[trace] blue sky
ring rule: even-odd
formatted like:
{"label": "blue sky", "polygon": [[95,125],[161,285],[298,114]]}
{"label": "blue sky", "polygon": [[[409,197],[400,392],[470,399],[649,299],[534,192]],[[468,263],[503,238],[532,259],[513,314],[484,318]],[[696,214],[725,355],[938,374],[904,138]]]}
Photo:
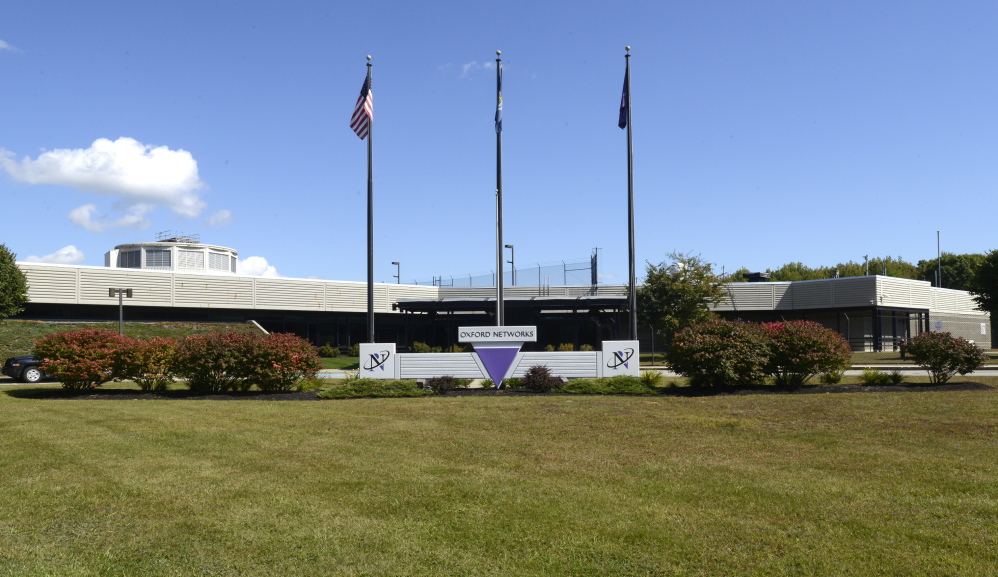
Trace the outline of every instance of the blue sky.
{"label": "blue sky", "polygon": [[935,257],[937,229],[945,251],[961,253],[995,249],[994,216],[998,211],[998,5],[993,2],[467,2],[8,2],[0,25],[0,196],[6,208],[0,237],[20,258],[102,265],[104,252],[121,243],[153,240],[159,230],[200,232],[202,241],[236,248],[253,272],[344,280],[366,280],[366,145],[347,126],[371,54],[374,62],[376,281],[394,281],[392,261],[401,261],[403,280],[489,271],[494,266],[495,50],[502,50],[504,69],[504,234],[522,265],[584,257],[599,246],[604,282],[623,282],[627,276],[626,136],[616,125],[626,45],[631,45],[637,254],[639,270],[675,250],[700,254],[720,267],[759,270],[798,260],[815,267],[870,256]]}

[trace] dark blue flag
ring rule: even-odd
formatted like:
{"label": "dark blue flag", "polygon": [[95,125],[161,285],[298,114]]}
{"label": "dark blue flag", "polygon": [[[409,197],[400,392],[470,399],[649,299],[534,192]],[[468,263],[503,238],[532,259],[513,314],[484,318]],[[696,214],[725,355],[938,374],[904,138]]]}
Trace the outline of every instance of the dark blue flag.
{"label": "dark blue flag", "polygon": [[500,62],[498,65],[497,88],[497,103],[495,117],[495,130],[497,134],[502,132],[502,66]]}
{"label": "dark blue flag", "polygon": [[629,107],[629,70],[626,70],[620,105],[618,125],[621,129],[627,128]]}

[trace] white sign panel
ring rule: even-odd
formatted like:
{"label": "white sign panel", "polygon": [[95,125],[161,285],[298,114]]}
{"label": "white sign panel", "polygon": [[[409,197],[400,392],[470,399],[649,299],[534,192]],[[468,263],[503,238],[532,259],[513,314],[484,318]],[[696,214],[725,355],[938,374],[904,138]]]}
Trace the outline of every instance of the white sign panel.
{"label": "white sign panel", "polygon": [[980,323],[980,333],[981,335],[985,335],[987,334],[986,323]]}
{"label": "white sign panel", "polygon": [[603,341],[601,376],[610,377],[621,375],[640,376],[639,341]]}
{"label": "white sign panel", "polygon": [[396,351],[396,343],[360,343],[359,372],[359,378],[396,379],[396,365],[395,361]]}
{"label": "white sign panel", "polygon": [[537,331],[535,326],[481,326],[477,327],[459,327],[458,342],[467,343],[508,342],[537,342]]}

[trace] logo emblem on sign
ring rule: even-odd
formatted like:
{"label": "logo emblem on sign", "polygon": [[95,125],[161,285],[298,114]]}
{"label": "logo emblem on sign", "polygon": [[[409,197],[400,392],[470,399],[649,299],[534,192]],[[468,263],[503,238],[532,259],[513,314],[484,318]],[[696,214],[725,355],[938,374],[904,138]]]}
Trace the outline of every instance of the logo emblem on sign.
{"label": "logo emblem on sign", "polygon": [[379,368],[383,371],[385,370],[384,364],[390,356],[390,352],[388,350],[384,350],[379,353],[374,353],[370,354],[368,359],[363,368],[367,371],[372,371]]}
{"label": "logo emblem on sign", "polygon": [[621,351],[614,351],[611,359],[607,361],[607,367],[616,370],[621,366],[629,369],[629,362],[634,354],[634,348],[629,348]]}

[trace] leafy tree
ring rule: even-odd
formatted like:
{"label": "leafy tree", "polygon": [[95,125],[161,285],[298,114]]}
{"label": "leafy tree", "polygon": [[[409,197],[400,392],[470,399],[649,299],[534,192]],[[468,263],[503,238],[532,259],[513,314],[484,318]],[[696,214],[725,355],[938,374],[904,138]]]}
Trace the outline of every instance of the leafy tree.
{"label": "leafy tree", "polygon": [[998,313],[998,250],[992,250],[981,256],[981,260],[973,275],[967,284],[966,289],[970,291],[978,305],[978,308],[991,314],[993,320]]}
{"label": "leafy tree", "polygon": [[712,264],[705,261],[698,255],[694,256],[676,252],[669,255],[672,264],[663,262],[658,265],[647,263],[646,279],[636,293],[639,321],[644,326],[651,325],[663,343],[669,344],[676,333],[684,328],[713,319],[717,316],[710,309],[724,300],[726,293],[722,281],[714,272]]}
{"label": "leafy tree", "polygon": [[931,382],[941,384],[945,383],[956,374],[965,375],[977,369],[984,363],[985,355],[977,346],[962,338],[954,337],[948,332],[924,332],[910,340],[907,346],[907,351],[914,361],[929,372]]}
{"label": "leafy tree", "polygon": [[774,270],[766,269],[771,275],[771,281],[792,281],[825,279],[835,277],[837,271],[839,277],[853,277],[866,275],[868,267],[870,275],[883,275],[886,267],[887,276],[901,278],[914,279],[918,278],[918,267],[900,257],[872,257],[867,263],[858,263],[851,260],[844,263],[839,263],[833,266],[820,266],[816,268],[809,267],[800,262],[788,263]]}
{"label": "leafy tree", "polygon": [[943,252],[940,259],[919,260],[918,265],[918,279],[931,282],[935,285],[937,267],[941,262],[942,276],[941,287],[960,290],[968,290],[973,281],[977,269],[984,263],[986,256],[982,254],[958,254]]}
{"label": "leafy tree", "polygon": [[16,255],[9,250],[6,245],[0,243],[0,319],[16,315],[23,310],[23,306],[28,300],[27,292],[28,288],[26,276],[16,265]]}

